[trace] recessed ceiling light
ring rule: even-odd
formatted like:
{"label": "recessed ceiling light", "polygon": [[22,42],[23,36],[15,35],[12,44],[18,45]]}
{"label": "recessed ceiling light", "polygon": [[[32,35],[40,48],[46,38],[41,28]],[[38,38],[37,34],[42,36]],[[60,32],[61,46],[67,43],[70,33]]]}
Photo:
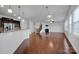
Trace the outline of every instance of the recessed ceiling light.
{"label": "recessed ceiling light", "polygon": [[21,21],[24,22],[24,20]]}
{"label": "recessed ceiling light", "polygon": [[51,18],[51,15],[48,15],[48,18]]}
{"label": "recessed ceiling light", "polygon": [[4,5],[1,5],[1,7],[4,7]]}
{"label": "recessed ceiling light", "polygon": [[18,19],[21,19],[20,15],[19,17],[18,15]]}
{"label": "recessed ceiling light", "polygon": [[8,9],[8,12],[11,13],[12,13],[12,9]]}

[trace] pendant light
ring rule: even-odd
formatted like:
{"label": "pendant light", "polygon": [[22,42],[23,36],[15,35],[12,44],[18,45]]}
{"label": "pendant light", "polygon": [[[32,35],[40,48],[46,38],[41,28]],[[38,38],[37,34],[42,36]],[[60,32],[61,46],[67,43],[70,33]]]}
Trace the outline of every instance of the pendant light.
{"label": "pendant light", "polygon": [[48,6],[44,7],[47,9],[47,13],[48,15],[47,16],[48,20],[47,21],[51,22],[49,23],[54,23],[54,18],[52,18],[52,16],[49,11]]}
{"label": "pendant light", "polygon": [[23,13],[22,12],[23,16],[22,22],[24,22],[24,12]]}
{"label": "pendant light", "polygon": [[19,16],[18,14],[18,19],[21,19],[20,14],[20,10],[21,6],[18,6],[18,12]]}
{"label": "pendant light", "polygon": [[8,13],[12,13],[13,12],[10,5],[9,4]]}
{"label": "pendant light", "polygon": [[50,18],[51,18],[51,16],[49,12],[48,6],[46,6],[47,12],[48,13],[47,17]]}

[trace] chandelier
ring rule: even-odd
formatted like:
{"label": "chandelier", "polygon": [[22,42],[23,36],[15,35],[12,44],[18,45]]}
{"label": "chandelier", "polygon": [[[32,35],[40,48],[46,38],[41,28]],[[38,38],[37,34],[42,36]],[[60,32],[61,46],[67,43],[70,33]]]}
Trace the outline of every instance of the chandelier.
{"label": "chandelier", "polygon": [[55,23],[54,18],[50,13],[48,6],[45,7],[47,11],[48,16],[47,14],[47,18],[48,20],[47,21],[51,22],[49,23],[54,23],[54,21]]}

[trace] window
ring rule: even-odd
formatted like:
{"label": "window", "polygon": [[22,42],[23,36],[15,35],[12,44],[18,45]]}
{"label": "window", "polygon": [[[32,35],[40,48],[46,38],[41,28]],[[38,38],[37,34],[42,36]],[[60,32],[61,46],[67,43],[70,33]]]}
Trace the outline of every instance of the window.
{"label": "window", "polygon": [[72,15],[70,15],[69,20],[69,31],[71,34],[72,30]]}
{"label": "window", "polygon": [[68,34],[72,33],[76,35],[77,36],[78,35],[79,37],[79,6],[77,6],[77,8],[73,11],[73,15],[72,13],[65,22],[65,31],[69,33]]}
{"label": "window", "polygon": [[68,31],[68,20],[66,20],[65,23],[65,31]]}
{"label": "window", "polygon": [[74,18],[73,22],[75,22],[79,21],[79,7],[77,7],[73,14],[73,18]]}
{"label": "window", "polygon": [[75,10],[73,14],[73,33],[78,34],[79,34],[79,5]]}

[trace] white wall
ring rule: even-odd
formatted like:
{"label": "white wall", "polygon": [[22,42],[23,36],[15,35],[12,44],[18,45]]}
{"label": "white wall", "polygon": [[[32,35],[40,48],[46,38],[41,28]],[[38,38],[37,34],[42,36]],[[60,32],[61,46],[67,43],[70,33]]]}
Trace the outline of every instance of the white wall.
{"label": "white wall", "polygon": [[21,29],[27,29],[28,23],[27,25],[27,21],[21,21],[20,23]]}
{"label": "white wall", "polygon": [[4,33],[0,33],[0,54],[9,54],[14,53],[14,52],[19,46],[22,42],[23,40],[29,38],[29,34],[30,30],[23,30],[19,31],[12,32]]}
{"label": "white wall", "polygon": [[43,28],[42,26],[42,32],[44,32],[46,27],[45,26],[46,24],[50,26],[48,27],[50,32],[64,32],[64,23],[53,23],[55,24],[47,23],[42,23]]}
{"label": "white wall", "polygon": [[[41,32],[45,32],[45,27],[46,29],[45,25],[49,25],[49,27],[48,27],[50,32],[64,32],[64,23],[63,22],[59,22],[52,24],[47,22],[40,22],[41,23],[42,23],[42,28]],[[29,24],[29,29],[30,29],[32,33],[34,30],[35,23],[40,23],[38,22],[29,21],[31,22],[29,22],[30,26]]]}
{"label": "white wall", "polygon": [[32,31],[30,32],[34,32],[34,22],[33,21],[29,21],[29,29]]}

